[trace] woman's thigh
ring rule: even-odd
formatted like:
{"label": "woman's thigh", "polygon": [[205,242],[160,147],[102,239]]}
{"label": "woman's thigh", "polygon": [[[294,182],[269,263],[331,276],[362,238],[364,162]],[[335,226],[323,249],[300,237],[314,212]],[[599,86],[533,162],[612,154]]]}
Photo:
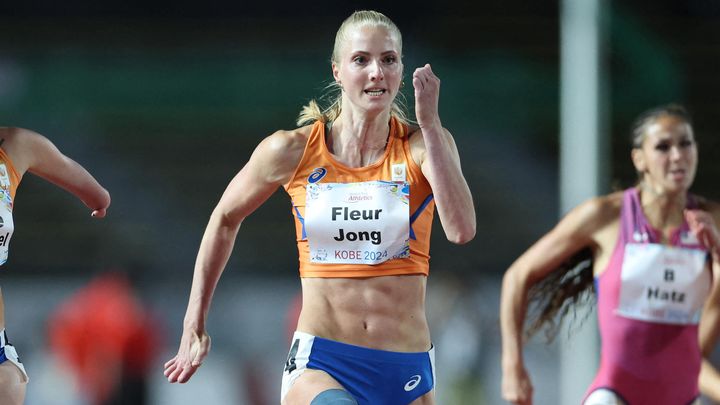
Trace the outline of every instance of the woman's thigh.
{"label": "woman's thigh", "polygon": [[22,405],[25,397],[26,385],[25,377],[21,370],[15,365],[9,361],[5,361],[0,366],[0,404],[15,405]]}
{"label": "woman's thigh", "polygon": [[331,389],[344,389],[341,384],[324,371],[311,369],[306,369],[293,383],[282,402],[283,405],[307,405],[319,394],[324,391]]}
{"label": "woman's thigh", "polygon": [[435,404],[434,389],[429,392],[413,401],[410,405],[433,405]]}

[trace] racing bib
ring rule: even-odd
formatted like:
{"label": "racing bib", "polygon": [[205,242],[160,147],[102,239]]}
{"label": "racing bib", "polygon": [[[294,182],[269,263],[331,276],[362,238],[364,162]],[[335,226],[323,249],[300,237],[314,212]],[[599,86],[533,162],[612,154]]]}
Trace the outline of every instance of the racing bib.
{"label": "racing bib", "polygon": [[667,324],[698,324],[703,303],[711,290],[711,274],[706,269],[706,251],[702,250],[667,246],[659,244],[632,244],[626,244],[622,269],[619,303],[615,313],[623,317]]}
{"label": "racing bib", "polygon": [[316,263],[341,264],[377,264],[393,259],[409,257],[409,185],[405,182],[370,181],[357,183],[312,183],[307,185],[304,223],[307,236],[311,262]]}
{"label": "racing bib", "polygon": [[3,162],[0,166],[0,265],[4,264],[7,261],[9,249],[9,242],[14,230],[14,224],[12,214],[13,203],[11,193],[11,185],[7,167]]}

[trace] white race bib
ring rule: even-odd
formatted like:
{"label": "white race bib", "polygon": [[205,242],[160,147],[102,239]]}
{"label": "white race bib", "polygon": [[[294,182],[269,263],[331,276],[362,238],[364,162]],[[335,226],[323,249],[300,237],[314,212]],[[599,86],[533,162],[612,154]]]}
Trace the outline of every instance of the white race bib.
{"label": "white race bib", "polygon": [[710,291],[711,278],[710,272],[706,270],[706,251],[702,250],[666,246],[659,244],[626,244],[622,270],[619,303],[616,313],[623,317],[667,324],[698,324],[702,307]]}
{"label": "white race bib", "polygon": [[358,183],[316,183],[307,185],[305,216],[304,222],[309,246],[311,263],[350,264],[378,264],[392,259],[409,257],[409,185],[404,182],[371,181]]}
{"label": "white race bib", "polygon": [[9,242],[14,230],[14,224],[12,214],[13,203],[11,193],[11,184],[7,167],[3,162],[0,166],[0,265],[4,264],[7,261],[9,249]]}

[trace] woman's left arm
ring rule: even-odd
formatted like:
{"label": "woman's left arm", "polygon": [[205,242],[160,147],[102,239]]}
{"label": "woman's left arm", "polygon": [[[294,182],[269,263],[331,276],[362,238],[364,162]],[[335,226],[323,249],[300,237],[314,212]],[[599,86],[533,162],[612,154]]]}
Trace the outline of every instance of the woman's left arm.
{"label": "woman's left arm", "polygon": [[440,81],[433,73],[430,64],[414,70],[413,78],[416,110],[416,115],[422,136],[411,140],[411,148],[421,151],[418,162],[433,191],[434,198],[442,225],[447,237],[451,242],[459,244],[467,243],[475,236],[476,228],[475,211],[471,194],[467,183],[462,173],[458,151],[452,136],[447,130],[442,127],[438,111]]}
{"label": "woman's left arm", "polygon": [[688,210],[685,215],[691,229],[701,243],[711,254],[711,264],[713,279],[711,293],[704,307],[699,327],[699,342],[703,357],[699,381],[699,386],[702,393],[709,398],[715,401],[720,401],[720,371],[710,362],[709,358],[713,351],[720,336],[720,233],[716,224],[720,223],[720,209],[713,205],[708,211],[696,210]]}
{"label": "woman's left arm", "polygon": [[16,128],[11,131],[8,148],[12,150],[13,156],[17,156],[18,168],[21,174],[26,170],[49,181],[73,194],[92,210],[91,216],[98,218],[104,217],[111,201],[109,192],[99,184],[95,178],[82,166],[62,153],[50,140],[43,136],[30,130]]}
{"label": "woman's left arm", "polygon": [[720,264],[717,260],[713,260],[713,287],[709,298],[704,307],[699,327],[699,342],[703,357],[702,360],[702,366],[699,379],[699,386],[702,393],[706,396],[714,401],[720,401],[720,373],[714,364],[710,361],[710,357],[714,350],[720,335],[720,279]]}

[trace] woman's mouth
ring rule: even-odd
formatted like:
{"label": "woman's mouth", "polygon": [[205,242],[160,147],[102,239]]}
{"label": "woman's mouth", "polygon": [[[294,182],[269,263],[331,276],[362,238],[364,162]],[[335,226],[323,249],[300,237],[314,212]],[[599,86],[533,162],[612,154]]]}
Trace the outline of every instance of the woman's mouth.
{"label": "woman's mouth", "polygon": [[686,175],[686,171],[682,169],[678,169],[674,170],[671,170],[670,173],[671,177],[676,180],[680,180],[684,178]]}
{"label": "woman's mouth", "polygon": [[368,89],[364,91],[367,94],[371,96],[379,96],[385,93],[387,91],[384,89]]}

